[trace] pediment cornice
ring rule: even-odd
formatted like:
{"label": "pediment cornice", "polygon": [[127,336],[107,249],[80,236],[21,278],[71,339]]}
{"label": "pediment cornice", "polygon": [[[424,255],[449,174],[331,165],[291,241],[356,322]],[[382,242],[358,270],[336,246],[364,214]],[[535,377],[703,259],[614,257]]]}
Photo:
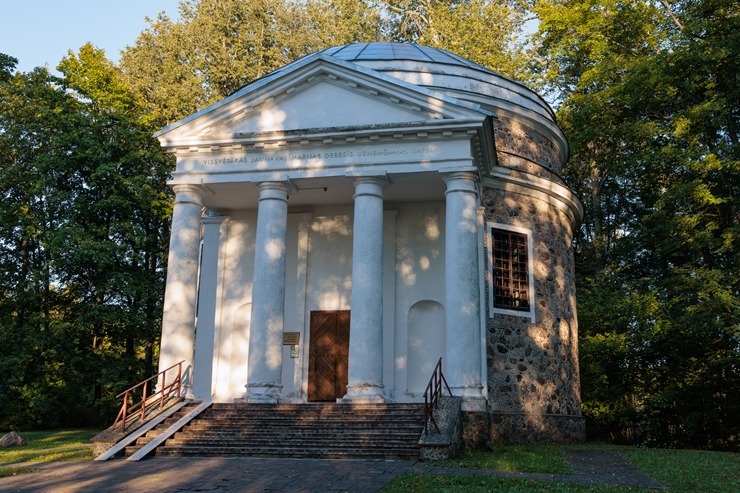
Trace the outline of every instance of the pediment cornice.
{"label": "pediment cornice", "polygon": [[347,133],[379,133],[412,127],[421,127],[454,121],[464,125],[485,120],[490,114],[476,105],[464,102],[351,63],[316,54],[307,58],[298,64],[292,64],[243,88],[224,100],[164,129],[156,134],[163,146],[171,150],[196,145],[206,145],[235,140],[243,142],[265,138],[269,140],[278,135],[285,140],[309,135]]}

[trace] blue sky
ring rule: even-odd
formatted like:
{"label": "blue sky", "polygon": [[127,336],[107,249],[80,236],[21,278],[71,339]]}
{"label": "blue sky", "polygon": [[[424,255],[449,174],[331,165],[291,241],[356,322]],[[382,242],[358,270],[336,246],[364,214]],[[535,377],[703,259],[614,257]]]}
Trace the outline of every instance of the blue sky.
{"label": "blue sky", "polygon": [[48,65],[51,72],[70,49],[75,52],[88,41],[105,50],[107,57],[117,62],[120,56],[119,52],[127,45],[132,45],[140,32],[148,26],[145,17],[155,18],[158,12],[164,11],[172,18],[177,18],[180,0],[0,0],[0,51],[19,59],[17,68],[25,73],[35,67]]}

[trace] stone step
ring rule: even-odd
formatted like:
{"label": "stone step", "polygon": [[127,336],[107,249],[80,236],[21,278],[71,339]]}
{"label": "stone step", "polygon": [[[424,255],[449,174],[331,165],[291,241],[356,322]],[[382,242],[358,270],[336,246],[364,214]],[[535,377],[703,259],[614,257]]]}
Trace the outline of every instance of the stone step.
{"label": "stone step", "polygon": [[[270,457],[361,458],[388,458],[417,459],[419,454],[418,440],[423,428],[423,406],[416,404],[365,405],[327,404],[215,404],[176,433],[155,451],[155,455],[199,455],[203,456],[246,455]],[[160,433],[160,430],[150,436],[140,438],[127,454],[133,453]]]}
{"label": "stone step", "polygon": [[330,436],[337,439],[358,437],[375,438],[395,438],[420,436],[420,431],[418,427],[413,430],[379,429],[353,430],[330,430],[315,428],[298,429],[288,428],[278,430],[268,429],[243,431],[245,430],[198,430],[184,429],[178,432],[178,436],[194,437],[205,436],[216,438],[256,439],[260,437],[301,438],[320,438],[324,436]]}
{"label": "stone step", "polygon": [[356,418],[346,419],[339,417],[333,419],[319,418],[320,419],[312,418],[279,417],[269,418],[226,418],[210,415],[206,415],[198,419],[195,424],[206,422],[211,423],[215,426],[234,428],[242,428],[248,426],[330,426],[341,423],[345,426],[371,427],[372,426],[409,426],[417,424],[425,419],[423,416],[414,418],[400,419],[393,418],[375,419],[366,419]]}
{"label": "stone step", "polygon": [[345,423],[351,425],[384,425],[387,423],[410,424],[418,423],[423,420],[423,416],[411,417],[389,417],[375,418],[371,417],[364,419],[357,417],[313,417],[307,416],[303,417],[289,416],[263,417],[226,417],[209,414],[204,414],[198,421],[206,420],[221,425],[230,425],[241,426],[258,423],[271,424],[269,423],[295,425],[317,425],[337,423]]}
{"label": "stone step", "polygon": [[265,440],[248,441],[236,440],[213,440],[202,438],[196,439],[173,439],[167,440],[164,446],[170,447],[185,446],[210,446],[217,447],[221,446],[236,447],[270,447],[293,448],[311,447],[328,448],[334,447],[339,448],[343,447],[360,449],[365,448],[416,448],[418,443],[409,441],[382,441],[328,440],[295,440],[287,441]]}
{"label": "stone step", "polygon": [[413,416],[368,416],[364,417],[358,416],[343,415],[331,416],[322,416],[300,415],[288,414],[269,416],[251,416],[247,415],[237,416],[227,416],[210,413],[204,413],[200,419],[207,418],[213,421],[228,422],[268,422],[272,421],[279,422],[290,422],[319,423],[337,421],[353,423],[353,422],[366,423],[404,422],[418,422],[418,420],[423,419],[423,415]]}
{"label": "stone step", "polygon": [[[383,421],[389,419],[389,413],[379,414],[365,414],[339,413],[296,413],[292,412],[272,413],[221,413],[209,410],[203,413],[202,416],[208,416],[215,419],[230,420],[285,420],[289,419],[300,420],[322,421],[327,420],[351,420],[374,421]],[[394,413],[390,416],[395,420],[417,420],[424,417],[424,413]]]}
{"label": "stone step", "polygon": [[161,434],[161,433],[198,406],[200,403],[191,403],[186,405],[145,434],[137,439],[133,444],[128,446],[123,450],[122,455],[126,457],[130,456],[142,447]]}
{"label": "stone step", "polygon": [[360,449],[354,447],[344,448],[333,448],[305,447],[300,448],[290,447],[200,447],[196,446],[178,447],[163,446],[158,448],[156,452],[157,456],[248,456],[271,457],[320,458],[354,458],[414,460],[418,458],[419,452],[418,448],[404,450],[397,447],[370,449],[366,448]]}
{"label": "stone step", "polygon": [[[344,443],[361,445],[379,443],[408,443],[414,445],[418,443],[419,435],[397,435],[389,434],[367,435],[351,435],[339,436],[330,434],[302,435],[289,435],[235,436],[230,437],[223,435],[183,434],[179,433],[167,440],[167,444],[185,444],[194,442],[223,443],[236,444],[240,443],[247,444],[297,444],[302,443],[339,444]],[[148,442],[142,442],[135,445],[143,445]]]}
{"label": "stone step", "polygon": [[281,411],[288,410],[322,409],[333,410],[368,411],[373,412],[377,411],[411,409],[417,409],[424,406],[420,403],[388,403],[384,404],[378,403],[360,403],[356,404],[324,402],[310,402],[306,403],[288,403],[266,404],[244,403],[213,403],[211,409],[215,410],[224,409],[268,409]]}
{"label": "stone step", "polygon": [[373,423],[369,424],[361,423],[293,423],[289,422],[281,423],[228,423],[226,424],[217,422],[195,423],[190,424],[184,427],[182,431],[197,431],[201,432],[216,431],[243,432],[247,433],[251,432],[280,431],[286,429],[311,429],[318,428],[335,431],[339,433],[343,432],[347,432],[384,429],[390,430],[407,431],[418,431],[422,426],[419,421],[410,423]]}
{"label": "stone step", "polygon": [[411,408],[397,409],[389,408],[380,410],[364,409],[324,409],[308,407],[305,409],[294,408],[286,409],[276,409],[249,407],[250,406],[237,407],[236,406],[229,408],[209,408],[207,412],[216,414],[253,415],[295,414],[302,415],[313,415],[317,416],[322,415],[363,415],[368,416],[385,415],[391,413],[399,415],[412,415],[423,414],[423,408]]}

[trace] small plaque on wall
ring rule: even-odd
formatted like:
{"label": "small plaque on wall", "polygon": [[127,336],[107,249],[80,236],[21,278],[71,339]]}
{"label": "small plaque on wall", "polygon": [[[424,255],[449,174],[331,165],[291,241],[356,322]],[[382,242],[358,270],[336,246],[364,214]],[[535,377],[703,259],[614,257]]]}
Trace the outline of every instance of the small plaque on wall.
{"label": "small plaque on wall", "polygon": [[299,345],[300,341],[300,332],[284,332],[283,343],[283,345]]}

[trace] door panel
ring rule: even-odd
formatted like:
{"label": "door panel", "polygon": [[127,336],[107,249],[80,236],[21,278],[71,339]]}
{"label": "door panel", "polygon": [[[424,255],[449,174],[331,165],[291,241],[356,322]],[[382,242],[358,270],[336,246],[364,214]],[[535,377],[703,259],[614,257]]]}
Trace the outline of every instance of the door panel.
{"label": "door panel", "polygon": [[308,390],[308,401],[333,401],[345,395],[348,378],[349,328],[349,311],[311,311],[309,355]]}
{"label": "door panel", "polygon": [[349,348],[350,326],[350,311],[339,311],[337,314],[337,329],[335,333],[336,337],[335,341],[336,361],[335,370],[336,374],[335,385],[335,392],[336,398],[340,398],[346,395],[348,380],[348,366]]}

